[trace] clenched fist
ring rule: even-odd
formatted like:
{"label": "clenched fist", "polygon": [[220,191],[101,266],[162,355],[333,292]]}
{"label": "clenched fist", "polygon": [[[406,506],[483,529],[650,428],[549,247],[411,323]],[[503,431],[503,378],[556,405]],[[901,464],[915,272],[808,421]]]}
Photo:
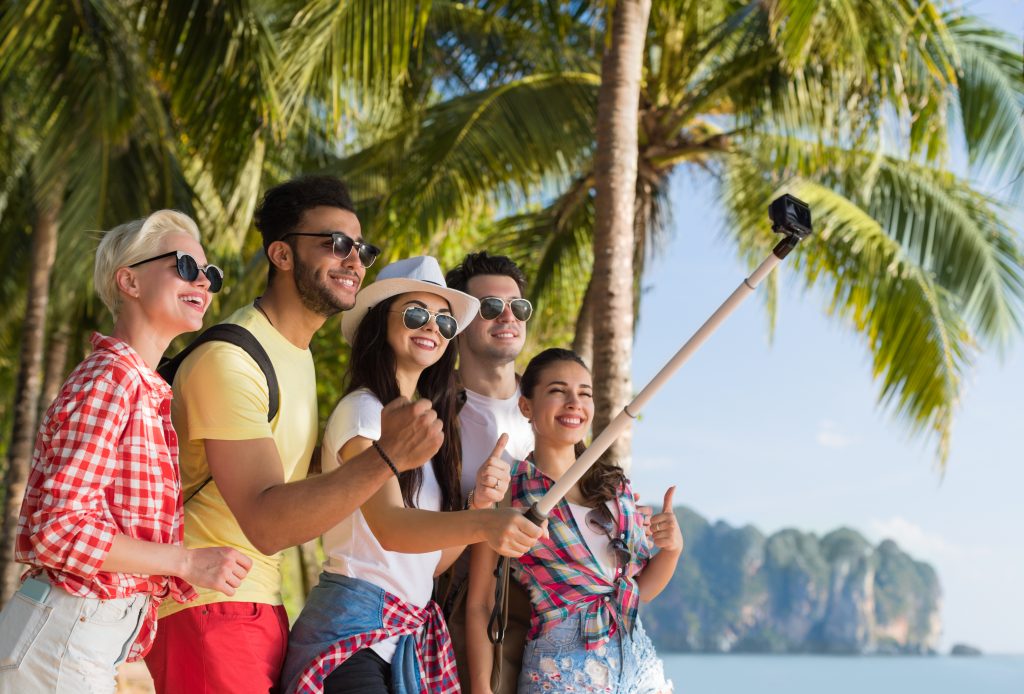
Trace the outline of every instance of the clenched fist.
{"label": "clenched fist", "polygon": [[486,514],[482,523],[486,542],[495,552],[501,555],[515,558],[520,556],[530,549],[546,532],[547,520],[540,527],[527,519],[519,509],[502,508],[491,510],[482,511],[481,515]]}
{"label": "clenched fist", "polygon": [[414,403],[403,397],[399,397],[389,403],[383,408],[381,416],[381,434],[378,444],[391,460],[400,472],[421,467],[437,453],[444,439],[441,422],[428,399],[421,399]]}
{"label": "clenched fist", "polygon": [[252,566],[252,559],[234,549],[225,547],[208,547],[186,550],[185,565],[182,577],[192,585],[216,590],[232,597]]}

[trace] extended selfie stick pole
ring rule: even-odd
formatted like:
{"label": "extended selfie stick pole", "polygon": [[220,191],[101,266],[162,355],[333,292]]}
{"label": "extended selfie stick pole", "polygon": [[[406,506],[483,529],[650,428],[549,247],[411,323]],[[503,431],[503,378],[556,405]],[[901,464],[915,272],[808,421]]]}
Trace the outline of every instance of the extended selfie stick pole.
{"label": "extended selfie stick pole", "polygon": [[[807,204],[789,195],[785,195],[770,203],[769,212],[773,231],[784,234],[784,238],[778,243],[767,258],[737,288],[658,373],[594,440],[585,451],[540,500],[527,509],[525,516],[539,525],[547,518],[552,509],[623,432],[630,420],[636,418],[645,404],[697,350],[719,326],[757,287],[800,241],[812,233],[810,211]],[[494,605],[488,625],[488,636],[493,644],[503,640],[508,618],[507,608],[509,571],[510,566],[508,558],[502,556],[494,573],[497,579]]]}
{"label": "extended selfie stick pole", "polygon": [[786,194],[773,202],[768,208],[774,231],[785,234],[766,259],[737,288],[658,373],[594,440],[572,467],[568,469],[546,494],[527,511],[526,516],[540,525],[552,509],[623,432],[631,420],[636,418],[649,400],[700,347],[729,315],[743,302],[800,241],[812,232],[809,206]]}

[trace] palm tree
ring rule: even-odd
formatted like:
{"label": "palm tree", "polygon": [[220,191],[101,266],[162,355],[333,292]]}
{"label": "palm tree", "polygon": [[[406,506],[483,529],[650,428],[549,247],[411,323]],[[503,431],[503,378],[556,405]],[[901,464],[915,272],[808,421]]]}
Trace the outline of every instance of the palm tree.
{"label": "palm tree", "polygon": [[[76,326],[74,331],[52,329],[44,383],[52,391],[65,375],[67,363],[81,356],[84,335],[108,322],[88,289],[96,230],[165,207],[177,207],[197,217],[209,252],[238,280],[219,295],[209,318],[213,321],[253,297],[265,276],[250,219],[263,187],[317,165],[321,144],[341,131],[352,114],[344,97],[360,96],[359,106],[384,114],[405,74],[422,22],[416,21],[414,1],[328,3],[317,0],[270,2],[259,0],[134,2],[111,0],[65,3],[48,0],[40,3],[0,5],[0,134],[8,146],[0,155],[0,237],[8,252],[2,254],[11,279],[23,278],[26,263],[33,282],[7,281],[0,288],[8,312],[0,320],[0,344],[21,344],[15,408],[0,407],[0,422],[13,429],[10,445],[2,451],[8,459],[0,556],[0,600],[11,592],[16,580],[12,539],[39,413],[47,316],[51,326]],[[0,390],[14,391],[13,363],[0,363]],[[378,30],[368,34],[362,29],[365,18],[372,17]],[[313,26],[319,32],[316,46],[303,41]]]}
{"label": "palm tree", "polygon": [[[863,335],[873,360],[882,402],[911,428],[933,433],[940,462],[945,460],[963,373],[981,341],[1001,346],[1019,332],[1024,285],[1019,238],[999,215],[1024,185],[1024,129],[1019,118],[1024,92],[1020,57],[1008,35],[923,0],[822,4],[806,0],[763,2],[668,0],[654,4],[648,25],[637,121],[638,155],[634,215],[634,293],[645,263],[664,240],[668,179],[676,173],[710,176],[720,192],[738,253],[752,263],[764,257],[773,242],[763,223],[765,205],[777,193],[790,191],[813,203],[820,233],[803,248],[796,263],[807,285],[826,283],[834,294],[827,312]],[[529,265],[541,330],[549,320],[557,335],[575,321],[580,343],[588,343],[587,326],[617,320],[632,324],[630,313],[609,307],[607,291],[596,291],[607,273],[594,271],[597,163],[595,152],[601,60],[613,28],[597,3],[480,2],[464,5],[434,3],[427,31],[437,46],[459,45],[459,51],[433,58],[433,78],[390,133],[334,165],[359,183],[367,204],[376,207],[375,234],[412,227],[427,241],[490,208],[506,211],[489,243]],[[963,139],[975,178],[1003,191],[1003,201],[981,194],[967,181],[945,171],[952,144]],[[622,405],[622,392],[607,393],[608,378],[599,365],[594,374],[605,413]],[[617,364],[630,363],[629,340],[609,343]],[[774,316],[775,283],[768,285],[769,313]]]}
{"label": "palm tree", "polygon": [[[186,21],[172,11],[185,8],[185,3],[147,4],[97,0],[83,3],[48,2],[6,5],[0,17],[0,82],[5,98],[0,133],[13,144],[17,166],[5,167],[2,183],[7,212],[22,212],[31,220],[27,229],[20,214],[5,214],[0,222],[14,245],[24,244],[27,230],[33,251],[28,260],[27,310],[20,328],[21,353],[5,475],[3,529],[0,541],[0,600],[13,592],[18,572],[13,559],[13,538],[35,435],[43,375],[43,358],[48,309],[57,309],[57,325],[80,325],[69,317],[91,316],[83,330],[103,324],[89,290],[96,231],[163,207],[175,207],[200,217],[205,227],[225,230],[206,239],[214,248],[230,248],[237,235],[229,225],[233,212],[246,215],[241,184],[258,143],[247,126],[265,114],[249,107],[261,85],[224,56],[241,54],[257,74],[267,64],[252,54],[261,51],[259,25],[230,23],[231,13],[245,11],[236,2],[205,9],[201,20],[195,7]],[[224,70],[219,92],[202,103],[235,126],[229,129],[202,120],[198,109],[171,111],[184,92],[194,96],[210,86],[183,61],[198,59],[178,47],[198,44],[204,45],[206,62]],[[55,330],[46,370],[50,389],[63,379],[71,335]],[[23,288],[17,284],[3,288],[5,301],[18,305]],[[219,25],[229,26],[225,39],[217,43],[206,30]],[[14,328],[16,311],[2,318],[6,329]],[[215,204],[231,188],[231,204]],[[190,156],[190,148],[202,150],[204,157]]]}
{"label": "palm tree", "polygon": [[[640,85],[647,28],[651,5],[650,0],[618,0],[614,5],[607,47],[603,55],[596,121],[596,142],[594,156],[594,267],[589,292],[600,299],[601,308],[613,319],[590,323],[592,360],[595,378],[601,384],[602,396],[596,400],[594,427],[598,431],[604,428],[631,399],[631,359],[634,318],[634,282],[635,214],[637,178]],[[610,456],[629,465],[630,435],[625,431],[608,451]]]}
{"label": "palm tree", "polygon": [[[134,54],[126,49],[125,35],[131,35],[130,26],[110,3],[88,3],[72,8],[63,3],[37,3],[30,6],[6,6],[0,19],[0,83],[5,94],[17,94],[19,99],[5,102],[4,125],[22,164],[4,182],[5,191],[22,190],[25,194],[21,201],[30,206],[32,252],[28,260],[26,312],[23,324],[12,433],[5,478],[0,595],[8,596],[16,584],[17,571],[12,559],[13,537],[35,435],[50,284],[60,227],[90,228],[104,216],[91,214],[109,199],[126,201],[140,186],[119,187],[121,182],[110,177],[110,164],[121,159],[138,166],[133,173],[136,177],[168,161],[166,142],[160,138],[163,112]],[[146,138],[131,138],[131,132],[146,132]]]}

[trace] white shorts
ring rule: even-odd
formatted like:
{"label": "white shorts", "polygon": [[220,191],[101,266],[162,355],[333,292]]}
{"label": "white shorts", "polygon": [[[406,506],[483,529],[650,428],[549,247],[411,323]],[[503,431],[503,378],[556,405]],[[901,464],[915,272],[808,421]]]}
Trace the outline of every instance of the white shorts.
{"label": "white shorts", "polygon": [[126,598],[104,600],[74,596],[57,587],[50,587],[49,594],[40,602],[19,589],[0,612],[0,694],[24,694],[29,692],[110,693],[116,690],[116,666],[125,661],[142,625],[148,607],[149,595],[141,594]]}

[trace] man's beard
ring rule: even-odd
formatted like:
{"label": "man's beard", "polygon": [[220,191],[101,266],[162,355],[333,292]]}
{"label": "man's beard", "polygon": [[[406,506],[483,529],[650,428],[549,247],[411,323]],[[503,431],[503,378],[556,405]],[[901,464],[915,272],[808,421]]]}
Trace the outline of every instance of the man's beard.
{"label": "man's beard", "polygon": [[473,340],[468,346],[470,351],[479,359],[497,366],[501,366],[510,362],[514,362],[522,350],[523,346],[521,342],[517,345],[499,345],[489,344],[481,340]]}
{"label": "man's beard", "polygon": [[294,277],[298,294],[305,308],[326,318],[337,314],[342,311],[351,309],[355,302],[347,303],[335,295],[323,280],[317,277],[313,268],[301,261],[296,255],[294,265]]}

